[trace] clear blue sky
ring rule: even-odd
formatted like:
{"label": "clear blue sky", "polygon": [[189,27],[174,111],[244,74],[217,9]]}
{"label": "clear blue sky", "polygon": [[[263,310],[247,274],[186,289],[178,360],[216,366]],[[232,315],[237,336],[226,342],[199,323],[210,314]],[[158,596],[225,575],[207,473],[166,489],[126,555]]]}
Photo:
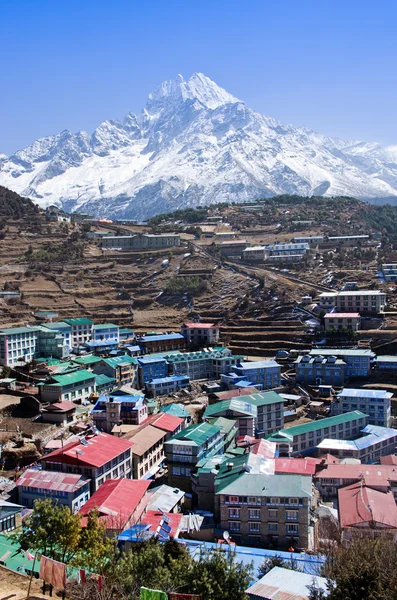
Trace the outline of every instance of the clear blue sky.
{"label": "clear blue sky", "polygon": [[340,0],[17,0],[0,0],[0,151],[9,154],[43,136],[55,133],[63,129],[92,131],[101,120],[122,117],[129,111],[138,112],[144,106],[147,94],[164,80],[180,73],[186,77],[197,71],[202,72],[259,112],[275,117],[283,122],[306,126],[330,135],[397,145],[397,67],[397,3],[393,1]]}

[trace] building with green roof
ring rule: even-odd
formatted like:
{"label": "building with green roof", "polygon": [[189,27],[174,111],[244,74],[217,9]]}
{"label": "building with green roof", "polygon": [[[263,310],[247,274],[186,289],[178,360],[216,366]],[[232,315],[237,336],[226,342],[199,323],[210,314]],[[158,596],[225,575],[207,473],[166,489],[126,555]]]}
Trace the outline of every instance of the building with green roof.
{"label": "building with green roof", "polygon": [[97,342],[101,341],[118,344],[120,340],[119,337],[119,326],[112,323],[105,323],[103,324],[94,324],[93,329],[93,341]]}
{"label": "building with green roof", "polygon": [[63,337],[58,331],[42,326],[36,326],[32,327],[25,327],[5,328],[0,330],[0,365],[7,366],[14,366],[21,363],[27,363],[42,356],[47,357],[52,356],[56,358],[66,358],[69,354],[69,348],[65,345]]}
{"label": "building with green roof", "polygon": [[96,364],[102,360],[101,357],[95,356],[90,354],[88,355],[79,356],[77,357],[72,359],[73,362],[79,365],[86,366],[91,366],[95,364]]}
{"label": "building with green roof", "polygon": [[94,373],[98,375],[103,374],[115,380],[117,386],[121,386],[130,384],[134,387],[138,387],[138,363],[137,359],[126,354],[109,358],[103,358],[93,366]]}
{"label": "building with green roof", "polygon": [[237,424],[238,432],[239,437],[247,435],[251,436],[255,436],[257,417],[257,406],[249,402],[246,402],[237,397],[218,402],[207,407],[204,413],[203,418],[208,421],[212,417],[225,418],[230,419]]}
{"label": "building with green roof", "polygon": [[93,336],[93,321],[84,317],[78,318],[64,319],[64,322],[71,326],[71,347],[78,347],[83,344],[91,340]]}
{"label": "building with green roof", "polygon": [[42,384],[39,388],[39,394],[41,402],[48,402],[52,403],[65,401],[78,402],[84,402],[89,401],[90,397],[96,390],[96,379],[95,374],[91,371],[81,369],[71,373],[60,375],[53,375],[49,381]]}
{"label": "building with green roof", "polygon": [[368,423],[369,416],[357,410],[331,417],[317,420],[283,429],[272,435],[268,436],[268,440],[276,442],[280,456],[295,456],[301,454],[311,453],[316,451],[316,447],[325,439],[334,439],[347,440],[357,438],[360,432]]}
{"label": "building with green roof", "polygon": [[191,425],[174,436],[164,444],[165,453],[168,463],[168,484],[179,488],[187,492],[191,493],[191,474],[198,462],[204,459],[224,453],[230,444],[230,432],[226,428],[217,426],[209,423],[202,423]]}

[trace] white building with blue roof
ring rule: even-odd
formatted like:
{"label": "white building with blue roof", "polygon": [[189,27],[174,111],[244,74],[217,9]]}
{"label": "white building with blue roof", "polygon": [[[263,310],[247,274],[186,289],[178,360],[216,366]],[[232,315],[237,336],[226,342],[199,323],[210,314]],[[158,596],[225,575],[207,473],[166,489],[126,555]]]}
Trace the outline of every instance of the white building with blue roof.
{"label": "white building with blue roof", "polygon": [[391,412],[391,399],[393,394],[384,390],[345,388],[337,394],[332,405],[332,415],[338,415],[355,410],[358,410],[368,415],[370,424],[385,427],[390,426]]}
{"label": "white building with blue roof", "polygon": [[365,464],[369,464],[377,462],[381,456],[385,456],[391,454],[395,454],[397,449],[397,430],[395,429],[373,425],[366,425],[361,431],[361,436],[351,440],[333,439],[325,438],[316,446],[320,455],[329,453],[340,458],[354,458],[359,460]]}

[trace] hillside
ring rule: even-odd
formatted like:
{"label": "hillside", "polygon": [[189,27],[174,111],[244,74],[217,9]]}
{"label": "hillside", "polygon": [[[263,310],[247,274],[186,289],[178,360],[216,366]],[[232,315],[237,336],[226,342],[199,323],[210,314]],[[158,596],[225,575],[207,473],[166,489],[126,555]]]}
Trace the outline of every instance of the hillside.
{"label": "hillside", "polygon": [[[204,211],[163,215],[147,226],[121,225],[114,223],[60,223],[47,220],[44,211],[30,217],[5,219],[0,248],[0,289],[19,292],[21,297],[0,298],[0,326],[13,326],[35,321],[34,312],[45,310],[56,311],[60,319],[85,315],[99,322],[113,322],[139,331],[158,330],[178,330],[182,322],[196,318],[222,324],[223,337],[236,352],[258,356],[271,356],[276,349],[295,346],[307,347],[313,339],[311,328],[294,308],[303,296],[339,289],[346,281],[357,281],[359,287],[385,289],[388,294],[389,314],[381,331],[359,333],[364,338],[371,336],[382,344],[397,339],[397,304],[389,284],[380,283],[377,273],[379,263],[397,261],[396,209],[392,207],[373,207],[351,198],[311,199],[287,196],[265,200],[253,206],[224,205],[220,208],[210,207]],[[220,256],[218,236],[223,233],[246,240],[248,245],[290,242],[295,235],[370,235],[368,242],[351,247],[329,246],[313,250],[302,263],[273,266],[265,263],[249,264],[241,260]],[[88,237],[88,229],[125,234],[140,232],[179,231],[183,242],[179,248],[137,251],[102,250],[99,241]],[[165,257],[171,261],[167,268],[161,267]],[[181,221],[184,214],[188,223]]]}
{"label": "hillside", "polygon": [[383,148],[380,144],[332,138],[306,128],[283,124],[270,117],[258,114],[201,73],[196,73],[186,80],[180,75],[164,83],[148,96],[146,105],[139,115],[128,113],[122,121],[108,120],[101,123],[92,133],[63,131],[57,134],[39,139],[30,146],[0,160],[0,183],[37,201],[43,207],[56,202],[68,211],[80,210],[99,217],[145,219],[160,213],[181,208],[212,205],[224,202],[240,202],[287,193],[311,196],[327,196],[348,195],[361,198],[384,198],[397,196],[397,160],[395,146]]}

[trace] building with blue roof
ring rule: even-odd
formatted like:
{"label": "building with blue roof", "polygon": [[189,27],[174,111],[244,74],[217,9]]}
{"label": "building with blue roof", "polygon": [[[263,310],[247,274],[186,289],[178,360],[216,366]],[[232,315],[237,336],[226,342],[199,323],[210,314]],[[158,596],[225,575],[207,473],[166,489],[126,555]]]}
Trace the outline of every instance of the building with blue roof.
{"label": "building with blue roof", "polygon": [[263,361],[239,362],[232,367],[230,373],[221,376],[222,382],[230,389],[237,387],[237,383],[244,382],[244,387],[248,387],[252,385],[262,390],[275,388],[280,385],[280,381],[281,367],[275,360],[264,360]]}
{"label": "building with blue roof", "polygon": [[369,418],[369,424],[385,427],[390,426],[391,414],[391,399],[393,394],[384,390],[379,390],[362,388],[357,389],[353,388],[345,388],[335,396],[332,406],[332,415],[339,415],[354,410],[358,410],[367,414]]}
{"label": "building with blue roof", "polygon": [[144,387],[147,382],[153,379],[157,379],[167,377],[168,373],[168,365],[166,360],[161,356],[152,356],[144,356],[136,358],[139,368],[139,386]]}
{"label": "building with blue roof", "polygon": [[320,455],[329,453],[340,458],[353,458],[358,459],[364,464],[369,464],[378,462],[380,457],[396,453],[397,445],[397,430],[395,429],[368,424],[361,431],[361,436],[354,439],[347,440],[339,439],[324,439],[316,446]]}
{"label": "building with blue roof", "polygon": [[151,396],[156,397],[162,395],[167,395],[188,387],[190,382],[188,377],[184,375],[180,376],[174,375],[161,378],[156,378],[152,379],[145,384],[146,390]]}
{"label": "building with blue roof", "polygon": [[104,394],[99,397],[91,413],[95,426],[106,433],[110,433],[115,425],[123,424],[128,425],[140,425],[148,416],[148,410],[145,401],[145,397],[143,393],[139,392],[132,394],[126,393],[122,391],[117,391],[109,395]]}
{"label": "building with blue roof", "polygon": [[184,336],[180,333],[166,333],[164,334],[143,335],[138,339],[138,343],[146,354],[156,352],[163,352],[175,350],[181,350],[185,348],[186,342]]}
{"label": "building with blue roof", "polygon": [[97,354],[105,354],[118,349],[119,342],[112,340],[91,340],[84,343],[83,345],[89,352],[93,352]]}

